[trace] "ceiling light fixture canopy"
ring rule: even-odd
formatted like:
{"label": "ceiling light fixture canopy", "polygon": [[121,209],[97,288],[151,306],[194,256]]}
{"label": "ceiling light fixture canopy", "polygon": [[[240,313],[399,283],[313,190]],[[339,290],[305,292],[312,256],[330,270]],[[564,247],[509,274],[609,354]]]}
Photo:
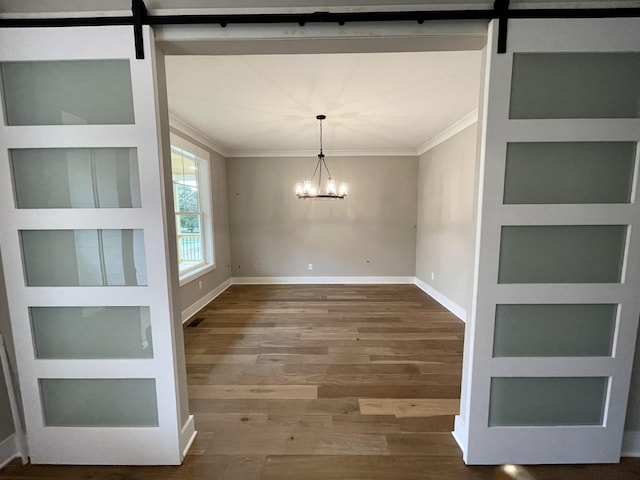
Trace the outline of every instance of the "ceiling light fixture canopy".
{"label": "ceiling light fixture canopy", "polygon": [[[321,114],[315,117],[320,123],[320,151],[314,172],[312,176],[311,180],[306,180],[301,183],[297,183],[295,188],[296,194],[299,199],[316,198],[343,199],[347,196],[347,192],[348,188],[346,183],[341,183],[338,185],[332,177],[326,163],[323,151],[322,136],[322,121],[326,119],[326,116]],[[327,181],[324,193],[322,190],[323,167],[326,172]],[[315,182],[317,174],[317,184]]]}

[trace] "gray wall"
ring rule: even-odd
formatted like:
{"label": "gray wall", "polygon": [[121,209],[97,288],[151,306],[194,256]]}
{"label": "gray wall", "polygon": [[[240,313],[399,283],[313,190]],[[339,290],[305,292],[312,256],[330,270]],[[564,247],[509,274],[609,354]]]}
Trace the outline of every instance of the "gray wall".
{"label": "gray wall", "polygon": [[[15,361],[9,317],[6,291],[1,258],[0,259],[0,334],[2,334],[6,344],[10,360],[12,366],[15,366]],[[7,389],[1,369],[0,370],[0,443],[8,438],[14,431],[13,421],[10,408]]]}
{"label": "gray wall", "polygon": [[[317,160],[313,157],[293,158],[229,158],[228,165],[230,222],[232,245],[232,269],[234,277],[273,276],[413,276],[415,272],[415,233],[417,178],[417,157],[332,157],[328,154],[327,163],[337,182],[344,181],[350,185],[350,193],[345,200],[298,200],[294,193],[295,183],[311,176]],[[308,271],[308,264],[314,264],[313,271]]]}
{"label": "gray wall", "polygon": [[[16,431],[15,430],[13,424],[7,390],[6,384],[4,380],[4,376],[0,375],[0,444]],[[4,460],[0,457],[0,462]]]}
{"label": "gray wall", "polygon": [[[188,135],[171,127],[171,132],[189,141],[210,153],[210,165],[212,184],[211,190],[213,214],[214,244],[216,269],[180,287],[179,294],[181,310],[185,310],[217,287],[231,276],[229,218],[227,187],[227,170],[225,158],[205,145],[197,141]],[[202,289],[198,289],[198,281],[202,281]]]}
{"label": "gray wall", "polygon": [[473,124],[449,139],[423,154],[419,160],[419,175],[417,218],[417,226],[416,277],[426,283],[470,313],[472,295],[475,240],[474,196],[477,124]]}

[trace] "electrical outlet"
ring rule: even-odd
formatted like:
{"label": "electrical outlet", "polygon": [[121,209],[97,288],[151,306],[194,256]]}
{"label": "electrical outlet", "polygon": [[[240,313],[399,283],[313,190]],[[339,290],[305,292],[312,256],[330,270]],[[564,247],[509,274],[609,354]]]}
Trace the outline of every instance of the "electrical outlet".
{"label": "electrical outlet", "polygon": [[198,283],[198,289],[201,290],[203,286],[203,284],[201,280],[199,280]]}
{"label": "electrical outlet", "polygon": [[433,272],[431,272],[431,280],[435,280],[435,273]]}
{"label": "electrical outlet", "polygon": [[313,264],[309,263],[311,264],[308,264],[308,269],[309,271],[313,270]]}

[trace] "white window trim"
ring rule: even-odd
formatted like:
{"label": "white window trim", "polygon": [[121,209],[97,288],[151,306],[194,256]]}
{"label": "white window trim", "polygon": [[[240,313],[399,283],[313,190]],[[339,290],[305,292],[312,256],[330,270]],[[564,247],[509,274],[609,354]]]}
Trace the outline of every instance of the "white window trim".
{"label": "white window trim", "polygon": [[211,189],[211,160],[210,152],[199,147],[177,133],[171,132],[170,137],[170,141],[171,145],[190,153],[202,160],[199,164],[199,184],[200,196],[202,203],[201,207],[202,217],[202,239],[204,263],[194,268],[179,273],[179,286],[181,287],[216,269],[215,256],[213,212]]}
{"label": "white window trim", "polygon": [[215,270],[216,267],[215,264],[205,264],[193,270],[189,270],[180,275],[179,280],[179,286],[181,287],[189,283],[210,272]]}

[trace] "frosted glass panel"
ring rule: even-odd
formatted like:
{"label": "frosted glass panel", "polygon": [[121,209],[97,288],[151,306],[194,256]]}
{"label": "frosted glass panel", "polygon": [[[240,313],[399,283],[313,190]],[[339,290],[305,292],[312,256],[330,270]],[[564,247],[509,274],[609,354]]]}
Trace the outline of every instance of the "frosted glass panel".
{"label": "frosted glass panel", "polygon": [[157,399],[154,379],[39,379],[46,426],[97,427],[158,427]]}
{"label": "frosted glass panel", "polygon": [[26,230],[20,231],[27,286],[131,286],[147,284],[143,231],[139,230]]}
{"label": "frosted glass panel", "polygon": [[627,227],[623,225],[611,225],[603,226],[506,226],[502,227],[498,283],[620,283],[625,248],[626,232]]}
{"label": "frosted glass panel", "polygon": [[602,425],[605,405],[608,377],[499,377],[492,378],[489,414],[489,426],[559,426],[582,425]]}
{"label": "frosted glass panel", "polygon": [[507,151],[504,199],[504,204],[566,204],[589,203],[629,203],[631,198],[636,146],[636,142],[564,142],[544,143],[509,143]]}
{"label": "frosted glass panel", "polygon": [[634,118],[640,117],[640,53],[528,53],[526,54],[514,54],[510,112],[511,119]]}
{"label": "frosted glass panel", "polygon": [[140,207],[140,188],[136,148],[102,148],[92,149],[74,148],[66,149],[27,149],[11,150],[10,154],[17,208],[123,208]]}
{"label": "frosted glass panel", "polygon": [[77,61],[22,62],[12,62],[0,64],[4,96],[7,125],[57,125],[134,124],[134,115],[130,68],[128,60],[83,60]]}
{"label": "frosted glass panel", "polygon": [[36,354],[38,359],[96,359],[119,358],[153,358],[153,353],[149,307],[32,307],[30,310]]}
{"label": "frosted glass panel", "polygon": [[496,314],[493,352],[495,357],[537,357],[590,356],[611,356],[617,309],[617,304],[605,304],[573,305],[561,304],[559,305],[497,305]]}

